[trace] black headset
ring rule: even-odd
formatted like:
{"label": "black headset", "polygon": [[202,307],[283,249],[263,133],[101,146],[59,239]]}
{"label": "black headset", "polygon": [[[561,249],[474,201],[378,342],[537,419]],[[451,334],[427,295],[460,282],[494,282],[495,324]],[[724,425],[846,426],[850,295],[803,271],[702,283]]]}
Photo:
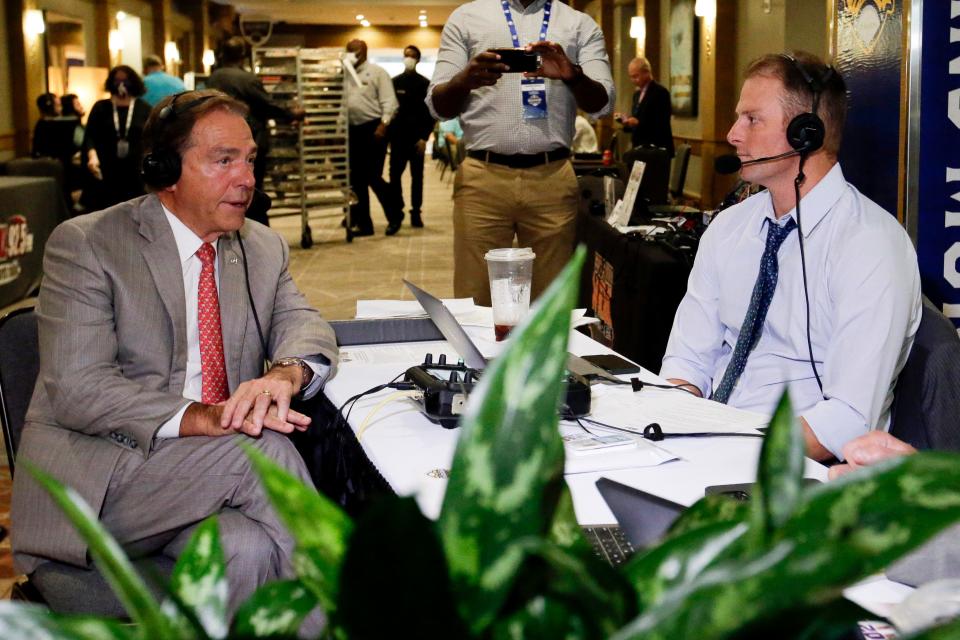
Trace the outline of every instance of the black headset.
{"label": "black headset", "polygon": [[806,334],[809,362],[820,391],[823,396],[823,385],[813,357],[810,322],[810,307],[803,237],[800,210],[800,187],[805,179],[803,168],[808,155],[821,148],[824,142],[826,130],[822,120],[817,114],[821,93],[836,71],[829,64],[815,79],[796,58],[787,54],[779,54],[784,58],[791,62],[801,75],[813,94],[812,111],[799,114],[788,124],[786,135],[788,142],[800,155],[798,174],[794,182],[796,218],[805,302]]}
{"label": "black headset", "polygon": [[804,154],[811,153],[821,148],[824,142],[826,132],[824,123],[817,113],[821,94],[827,83],[835,73],[832,66],[827,65],[823,72],[817,77],[812,76],[797,59],[787,53],[780,55],[790,61],[799,72],[809,87],[813,95],[812,111],[799,114],[792,119],[788,125],[786,132],[787,139],[792,148]]}
{"label": "black headset", "polygon": [[[161,135],[153,134],[154,139],[160,141],[160,145],[144,156],[141,163],[141,175],[145,184],[156,189],[162,189],[173,185],[179,180],[181,173],[181,158],[179,152],[171,146]],[[159,126],[163,130],[178,117],[217,95],[207,95],[189,101],[178,108],[177,103],[180,98],[190,92],[182,92],[175,95],[171,101],[158,111],[154,127]]]}

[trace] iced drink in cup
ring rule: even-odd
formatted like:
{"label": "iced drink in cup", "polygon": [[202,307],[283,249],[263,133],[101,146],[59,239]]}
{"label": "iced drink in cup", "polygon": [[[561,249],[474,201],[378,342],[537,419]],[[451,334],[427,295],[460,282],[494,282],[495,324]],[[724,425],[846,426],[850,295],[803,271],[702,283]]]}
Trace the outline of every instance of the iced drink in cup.
{"label": "iced drink in cup", "polygon": [[504,340],[511,329],[524,319],[529,309],[533,262],[535,255],[530,248],[506,248],[489,250],[485,255],[488,267],[495,334],[497,342]]}

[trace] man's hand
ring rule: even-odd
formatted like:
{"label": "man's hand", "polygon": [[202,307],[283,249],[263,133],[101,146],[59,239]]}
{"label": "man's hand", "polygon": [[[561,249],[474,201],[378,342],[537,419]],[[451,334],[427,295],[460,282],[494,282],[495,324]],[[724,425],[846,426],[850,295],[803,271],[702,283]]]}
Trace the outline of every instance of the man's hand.
{"label": "man's hand", "polygon": [[540,41],[530,44],[525,48],[529,52],[539,53],[541,60],[541,67],[533,72],[528,72],[523,75],[529,78],[539,77],[563,80],[568,82],[576,79],[580,72],[574,64],[566,55],[563,49],[559,44],[549,41]]}
{"label": "man's hand", "polygon": [[102,180],[103,178],[100,166],[98,155],[94,149],[90,149],[88,155],[87,168],[96,180]]}
{"label": "man's hand", "polygon": [[242,383],[225,403],[220,423],[221,427],[238,431],[242,430],[244,420],[249,419],[258,431],[264,426],[264,419],[269,408],[275,404],[277,409],[277,419],[282,423],[287,423],[291,398],[300,391],[302,373],[298,367],[278,367],[270,370],[263,377]]}
{"label": "man's hand", "polygon": [[425,154],[426,148],[426,144],[427,144],[425,140],[418,140],[415,144],[415,151],[418,156],[423,157]]}
{"label": "man's hand", "polygon": [[836,465],[830,468],[828,477],[832,480],[863,466],[867,466],[888,458],[911,454],[916,452],[915,448],[884,431],[872,431],[847,443],[842,451],[847,464]]}
{"label": "man's hand", "polygon": [[293,410],[288,410],[286,420],[281,420],[278,416],[278,409],[276,403],[270,406],[262,421],[261,426],[257,426],[252,420],[252,412],[244,418],[239,429],[235,430],[229,427],[220,426],[225,404],[209,405],[194,401],[185,411],[181,421],[179,433],[180,437],[199,436],[209,436],[214,437],[234,434],[239,432],[252,437],[259,437],[264,427],[281,433],[290,433],[295,430],[304,431],[309,426],[311,419],[307,416]]}
{"label": "man's hand", "polygon": [[508,68],[506,64],[500,62],[500,56],[490,51],[484,51],[470,60],[467,65],[452,81],[470,91],[482,87],[495,85],[502,75]]}
{"label": "man's hand", "polygon": [[381,140],[385,138],[387,133],[387,125],[381,121],[378,125],[374,133],[374,135],[377,140]]}
{"label": "man's hand", "polygon": [[668,383],[681,387],[689,391],[698,397],[703,397],[702,391],[697,387],[688,381],[682,379],[672,378],[667,380]]}

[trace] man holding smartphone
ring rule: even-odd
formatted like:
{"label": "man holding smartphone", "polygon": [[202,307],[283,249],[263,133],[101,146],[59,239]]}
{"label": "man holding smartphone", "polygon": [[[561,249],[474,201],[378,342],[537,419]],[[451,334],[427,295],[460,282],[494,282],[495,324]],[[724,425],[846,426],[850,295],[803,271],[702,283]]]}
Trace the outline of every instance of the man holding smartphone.
{"label": "man holding smartphone", "polygon": [[[472,296],[479,305],[491,304],[484,254],[490,249],[512,246],[515,237],[521,247],[531,247],[536,255],[531,294],[536,298],[568,261],[573,249],[578,196],[577,181],[569,158],[577,107],[597,118],[608,114],[616,97],[602,33],[592,18],[556,0],[474,0],[455,9],[444,27],[436,68],[425,102],[438,120],[460,116],[468,156],[458,169],[454,187],[454,291],[458,297]],[[539,63],[527,67],[533,56],[539,56]],[[522,49],[518,52],[494,51],[503,48]]]}

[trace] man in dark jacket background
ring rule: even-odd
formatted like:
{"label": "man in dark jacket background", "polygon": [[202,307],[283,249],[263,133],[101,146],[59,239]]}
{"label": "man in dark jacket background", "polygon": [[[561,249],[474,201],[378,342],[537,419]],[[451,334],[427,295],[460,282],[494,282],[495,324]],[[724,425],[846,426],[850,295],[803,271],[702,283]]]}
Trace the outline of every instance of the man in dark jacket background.
{"label": "man in dark jacket background", "polygon": [[392,79],[400,108],[387,130],[391,148],[389,178],[395,202],[401,211],[404,207],[402,176],[408,162],[410,167],[411,184],[410,203],[410,221],[412,227],[423,227],[421,212],[423,196],[423,172],[426,143],[433,129],[434,121],[424,101],[430,80],[415,71],[422,53],[415,45],[409,45],[404,50],[404,61],[405,71]]}
{"label": "man in dark jacket background", "polygon": [[[220,64],[206,82],[206,88],[217,89],[246,104],[250,110],[248,118],[258,150],[254,165],[254,176],[257,189],[262,190],[266,171],[266,163],[270,145],[269,131],[267,127],[267,120],[273,119],[283,122],[300,121],[304,116],[304,111],[301,107],[287,108],[275,102],[265,90],[261,81],[252,73],[243,68],[247,59],[245,42],[240,36],[233,36],[222,45]],[[247,216],[268,226],[266,210],[261,207],[251,207]]]}
{"label": "man in dark jacket background", "polygon": [[615,114],[615,119],[624,125],[624,130],[631,133],[633,147],[652,145],[667,149],[670,157],[674,156],[674,146],[671,125],[672,105],[669,91],[653,79],[650,63],[646,58],[639,57],[629,62],[628,73],[632,82],[637,88],[633,95],[630,114]]}

